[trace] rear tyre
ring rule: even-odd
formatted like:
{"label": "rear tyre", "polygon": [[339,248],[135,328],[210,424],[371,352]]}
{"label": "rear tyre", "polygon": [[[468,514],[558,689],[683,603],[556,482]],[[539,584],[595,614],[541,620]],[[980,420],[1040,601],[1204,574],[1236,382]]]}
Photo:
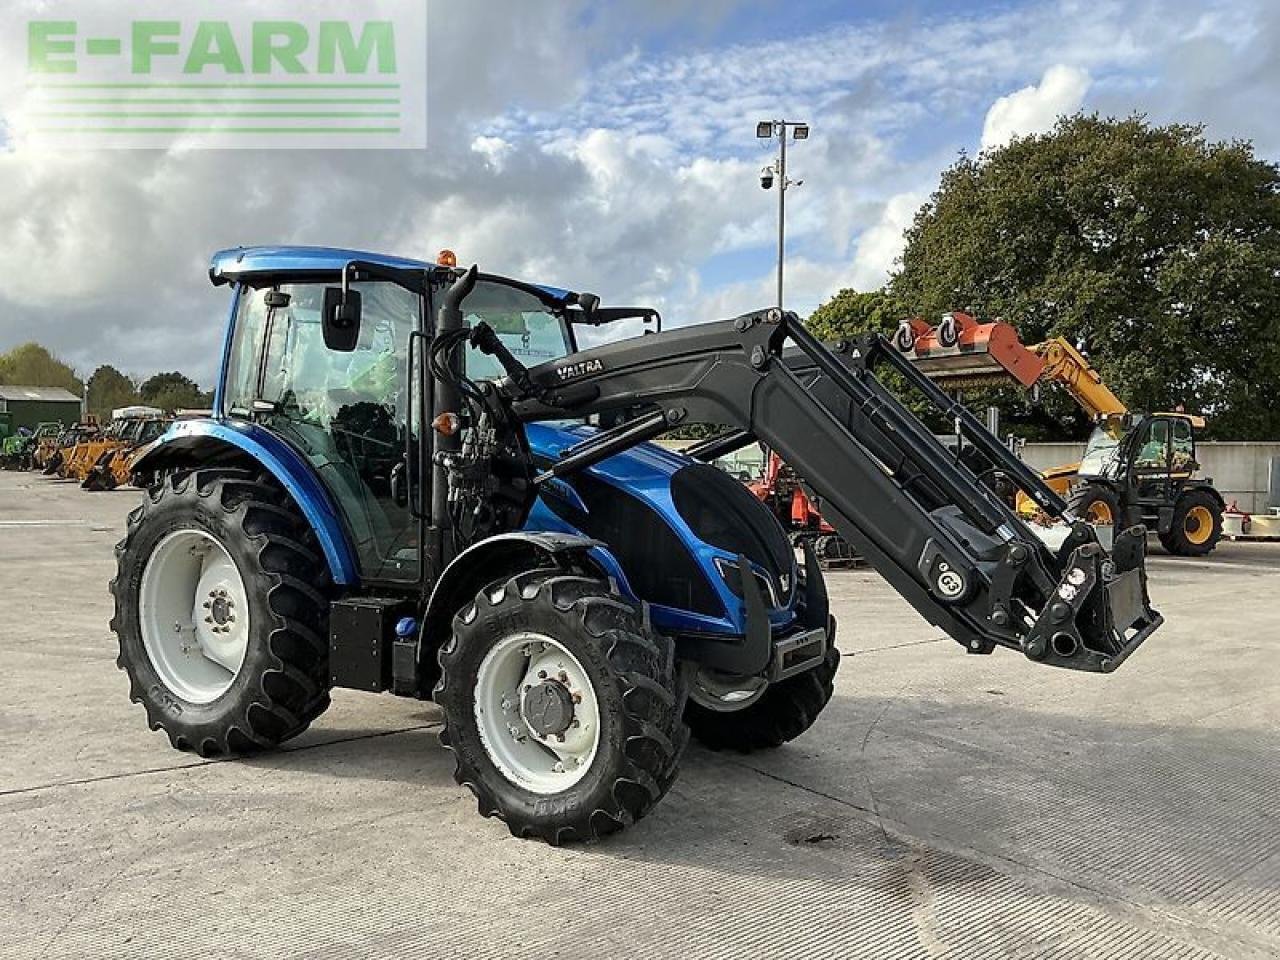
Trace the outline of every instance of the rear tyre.
{"label": "rear tyre", "polygon": [[1077,487],[1068,498],[1068,507],[1077,517],[1096,525],[1117,527],[1123,525],[1122,509],[1117,494],[1108,487],[1095,483],[1084,483]]}
{"label": "rear tyre", "polygon": [[640,608],[616,594],[605,581],[553,570],[535,570],[486,588],[454,619],[453,634],[438,656],[442,674],[434,695],[446,718],[440,741],[455,755],[455,779],[475,793],[481,815],[503,819],[514,836],[538,838],[553,844],[594,840],[639,820],[653,808],[673,782],[687,736],[680,721],[681,700],[671,641],[650,631]]}
{"label": "rear tyre", "polygon": [[200,469],[168,476],[149,490],[141,506],[129,516],[126,536],[116,547],[118,571],[110,586],[116,604],[111,626],[119,641],[118,666],[129,675],[131,700],[143,703],[151,729],[163,729],[176,749],[193,750],[204,757],[269,748],[303,731],[329,704],[327,657],[329,575],[308,526],[287,494],[268,478],[246,470]]}
{"label": "rear tyre", "polygon": [[744,753],[777,747],[798,737],[811,727],[832,697],[834,677],[840,662],[840,653],[833,644],[828,649],[825,659],[813,669],[777,683],[757,686],[740,679],[737,683],[717,682],[701,674],[694,681],[684,715],[695,739],[712,750],[731,750]]}
{"label": "rear tyre", "polygon": [[1158,536],[1162,545],[1171,553],[1181,556],[1202,556],[1212,552],[1222,535],[1222,509],[1216,498],[1204,490],[1192,490],[1183,494],[1176,502],[1170,530]]}

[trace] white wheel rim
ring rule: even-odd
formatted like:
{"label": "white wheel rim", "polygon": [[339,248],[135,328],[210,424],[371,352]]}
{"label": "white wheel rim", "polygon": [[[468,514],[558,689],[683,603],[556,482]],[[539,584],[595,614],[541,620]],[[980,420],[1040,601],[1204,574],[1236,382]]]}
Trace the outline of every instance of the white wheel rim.
{"label": "white wheel rim", "polygon": [[734,677],[701,668],[696,674],[689,693],[694,702],[707,709],[718,712],[733,712],[747,708],[759,700],[768,688],[768,681],[762,677]]}
{"label": "white wheel rim", "polygon": [[171,693],[192,704],[205,704],[220,698],[230,687],[243,666],[250,635],[250,618],[244,581],[229,553],[217,539],[203,530],[185,529],[169,533],[156,545],[143,570],[140,593],[140,625],[144,648],[159,678]]}
{"label": "white wheel rim", "polygon": [[[480,739],[492,763],[507,780],[531,792],[544,795],[562,792],[579,782],[588,773],[599,748],[601,722],[598,701],[591,679],[577,658],[564,646],[547,635],[524,632],[502,637],[483,657],[476,678],[474,709]],[[541,734],[524,710],[525,698],[530,691],[549,684],[562,689],[572,703],[572,721],[560,734]],[[561,691],[551,690],[557,698]]]}

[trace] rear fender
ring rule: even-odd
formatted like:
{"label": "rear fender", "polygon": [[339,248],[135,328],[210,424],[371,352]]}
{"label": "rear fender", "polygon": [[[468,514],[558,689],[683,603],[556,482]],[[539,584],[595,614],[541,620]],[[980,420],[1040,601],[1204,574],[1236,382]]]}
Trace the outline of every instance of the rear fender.
{"label": "rear fender", "polygon": [[199,419],[177,421],[132,463],[134,473],[159,472],[176,468],[206,464],[234,465],[248,461],[268,471],[292,497],[309,523],[323,552],[333,581],[341,585],[354,585],[360,582],[356,558],[335,506],[309,463],[291,447],[267,430],[254,424]]}

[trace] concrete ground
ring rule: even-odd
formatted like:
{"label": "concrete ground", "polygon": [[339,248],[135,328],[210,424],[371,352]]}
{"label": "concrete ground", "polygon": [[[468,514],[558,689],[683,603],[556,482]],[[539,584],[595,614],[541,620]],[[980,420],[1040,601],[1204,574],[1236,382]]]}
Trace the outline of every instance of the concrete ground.
{"label": "concrete ground", "polygon": [[1100,957],[1259,958],[1280,956],[1280,637],[1272,604],[1280,581],[1280,544],[1225,544],[1207,561],[1151,556],[1152,593],[1169,623],[1113,677],[1079,675],[1036,666],[1009,652],[973,658],[925,624],[873,572],[835,572],[828,577],[846,654],[833,702],[815,727],[795,744],[764,756],[720,756],[694,747],[672,792],[646,821],[598,846],[557,849],[511,838],[501,823],[480,819],[436,738],[439,717],[433,705],[343,691],[310,731],[273,755],[214,763],[173,751],[130,702],[107,625],[113,546],[138,493],[92,494],[32,475],[0,474],[0,956],[28,958],[455,957]]}

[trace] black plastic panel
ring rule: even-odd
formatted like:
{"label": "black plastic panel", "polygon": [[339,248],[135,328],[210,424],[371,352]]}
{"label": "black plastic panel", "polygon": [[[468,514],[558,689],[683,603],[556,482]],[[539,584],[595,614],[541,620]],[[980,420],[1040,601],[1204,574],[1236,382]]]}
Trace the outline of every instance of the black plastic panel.
{"label": "black plastic panel", "polygon": [[707,464],[692,464],[679,470],[672,479],[672,497],[680,515],[698,537],[707,543],[733,554],[742,554],[768,571],[781,599],[789,593],[794,555],[786,534],[771,513],[740,483],[722,471]]}
{"label": "black plastic panel", "polygon": [[645,601],[716,617],[725,615],[722,604],[699,566],[677,534],[661,515],[635,496],[584,471],[567,480],[587,507],[585,514],[558,496],[544,494],[544,502],[562,519],[587,535],[605,542],[620,562],[634,590]]}

